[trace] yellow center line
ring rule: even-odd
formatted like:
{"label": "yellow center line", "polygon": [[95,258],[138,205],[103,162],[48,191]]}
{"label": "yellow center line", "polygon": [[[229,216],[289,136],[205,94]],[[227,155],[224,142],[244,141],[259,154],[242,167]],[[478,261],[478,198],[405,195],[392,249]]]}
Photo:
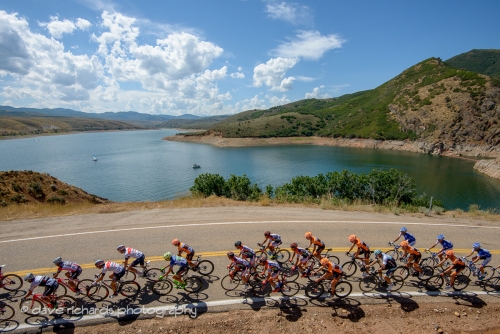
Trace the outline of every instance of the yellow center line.
{"label": "yellow center line", "polygon": [[[29,273],[36,275],[47,275],[55,273],[58,269],[54,266],[52,267],[40,268],[13,272],[9,273],[18,275],[23,276]],[[205,252],[195,253],[195,258],[197,254],[198,255],[202,255],[202,259],[206,257],[217,257],[226,256],[228,251],[213,251],[211,252]],[[350,247],[338,247],[334,248],[331,248],[331,253],[344,253],[348,251]],[[164,256],[152,256],[145,259],[151,262],[156,262],[165,261],[163,257]],[[84,264],[81,264],[82,269],[93,269],[98,270],[93,263],[88,263]],[[454,249],[455,253],[466,254],[470,253],[471,249]],[[379,248],[373,248],[373,250],[379,249],[384,252],[391,250],[394,248],[382,247]],[[491,250],[490,253],[493,254],[500,254],[500,250]],[[123,262],[123,258],[118,260],[113,260],[113,262],[119,263],[119,264]],[[422,252],[422,257],[426,257],[428,253]],[[437,252],[441,249],[438,248],[437,249],[433,249],[430,251]],[[158,264],[162,267],[167,264],[166,263],[162,264]],[[281,248],[290,251],[292,250],[288,248]],[[353,250],[355,252],[356,250],[356,246]],[[255,250],[257,251],[261,249]]]}

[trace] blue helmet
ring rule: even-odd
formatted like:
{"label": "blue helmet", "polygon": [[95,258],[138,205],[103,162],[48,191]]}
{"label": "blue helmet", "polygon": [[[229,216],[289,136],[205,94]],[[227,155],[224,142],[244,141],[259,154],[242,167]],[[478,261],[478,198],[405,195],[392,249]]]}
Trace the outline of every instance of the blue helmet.
{"label": "blue helmet", "polygon": [[475,243],[471,246],[475,249],[477,249],[481,248],[481,244],[478,242]]}
{"label": "blue helmet", "polygon": [[400,232],[407,232],[407,228],[406,227],[402,227],[400,230]]}
{"label": "blue helmet", "polygon": [[437,237],[438,240],[444,240],[445,238],[446,237],[442,234],[439,234]]}
{"label": "blue helmet", "polygon": [[374,255],[377,256],[380,254],[381,254],[381,250],[378,249],[374,251]]}

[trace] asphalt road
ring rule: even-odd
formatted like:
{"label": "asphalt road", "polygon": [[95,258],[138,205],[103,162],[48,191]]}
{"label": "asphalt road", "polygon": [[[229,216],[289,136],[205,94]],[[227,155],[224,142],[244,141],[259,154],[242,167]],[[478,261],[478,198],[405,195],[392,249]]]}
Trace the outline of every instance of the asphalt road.
{"label": "asphalt road", "polygon": [[[460,255],[470,251],[472,243],[477,241],[494,253],[492,265],[500,264],[499,245],[500,227],[493,222],[440,216],[427,217],[420,215],[403,215],[340,211],[331,211],[312,208],[281,207],[238,206],[188,209],[167,209],[52,218],[6,222],[0,223],[0,264],[5,264],[4,273],[14,272],[20,275],[30,272],[37,274],[47,274],[55,272],[52,262],[54,258],[60,256],[65,260],[75,261],[83,265],[83,278],[91,278],[99,271],[92,265],[97,259],[122,261],[121,255],[115,250],[117,245],[122,244],[135,248],[145,253],[155,267],[164,266],[161,255],[167,251],[175,252],[177,248],[171,245],[171,239],[177,238],[193,247],[197,253],[214,262],[216,271],[205,280],[205,287],[197,296],[187,295],[184,291],[174,290],[170,296],[159,298],[152,294],[144,280],[138,279],[144,289],[135,303],[151,307],[176,303],[203,301],[207,302],[239,299],[247,296],[241,291],[226,293],[220,286],[220,279],[227,274],[226,266],[229,262],[224,253],[234,249],[234,242],[238,240],[257,249],[257,243],[265,240],[263,234],[265,230],[280,234],[286,248],[293,241],[304,247],[309,245],[303,234],[310,231],[325,242],[327,246],[333,248],[341,263],[349,259],[343,255],[350,246],[348,235],[355,234],[368,244],[372,250],[379,248],[388,249],[387,243],[398,237],[400,226],[405,226],[417,239],[417,247],[421,250],[435,244],[437,234],[443,234],[454,243],[455,249]],[[402,291],[420,291],[415,282],[406,284]],[[13,296],[9,304],[17,306],[19,296]],[[0,289],[0,299],[11,298]],[[359,292],[355,277],[353,281],[354,292]],[[18,316],[19,323],[24,323],[23,316]],[[471,285],[472,291],[481,289]]]}

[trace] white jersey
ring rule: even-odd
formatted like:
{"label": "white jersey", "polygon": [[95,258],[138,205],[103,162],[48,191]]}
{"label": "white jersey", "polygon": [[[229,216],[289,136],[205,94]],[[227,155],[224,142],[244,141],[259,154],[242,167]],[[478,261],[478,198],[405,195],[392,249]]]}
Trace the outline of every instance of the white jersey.
{"label": "white jersey", "polygon": [[124,269],[124,267],[119,264],[116,263],[111,261],[107,261],[102,269],[102,272],[103,274],[109,271],[113,271],[116,274],[121,273]]}
{"label": "white jersey", "polygon": [[31,283],[30,289],[28,290],[32,291],[38,286],[50,286],[52,285],[57,281],[53,278],[51,278],[47,276],[43,276],[39,275],[37,276],[35,276],[35,278]]}
{"label": "white jersey", "polygon": [[124,258],[126,259],[130,259],[128,258],[132,257],[136,259],[139,258],[143,256],[143,253],[133,248],[129,247],[125,249]]}

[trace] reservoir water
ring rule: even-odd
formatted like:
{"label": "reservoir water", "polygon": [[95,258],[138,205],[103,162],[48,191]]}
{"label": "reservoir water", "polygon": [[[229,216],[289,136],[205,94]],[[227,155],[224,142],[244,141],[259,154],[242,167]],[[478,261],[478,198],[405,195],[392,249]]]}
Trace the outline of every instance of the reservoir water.
{"label": "reservoir water", "polygon": [[[230,148],[218,148],[210,145],[164,141],[163,137],[176,134],[177,130],[151,130],[147,131],[132,131],[85,133],[6,140],[0,140],[0,170],[30,170],[47,173],[65,182],[81,188],[90,193],[115,201],[154,201],[174,198],[188,193],[196,177],[203,173],[217,173],[227,178],[232,174],[240,176],[244,174],[264,189],[266,185],[276,186],[289,182],[294,177],[300,175],[314,176],[320,173],[347,170],[357,173],[366,173],[375,168],[384,169],[395,168],[413,177],[418,190],[443,201],[447,209],[459,208],[467,209],[470,204],[478,204],[482,208],[495,208],[500,212],[500,181],[486,176],[472,169],[474,161],[416,153],[382,150],[316,146],[277,146]],[[191,168],[194,163],[201,165],[199,169]],[[99,161],[91,161],[94,154]]]}

